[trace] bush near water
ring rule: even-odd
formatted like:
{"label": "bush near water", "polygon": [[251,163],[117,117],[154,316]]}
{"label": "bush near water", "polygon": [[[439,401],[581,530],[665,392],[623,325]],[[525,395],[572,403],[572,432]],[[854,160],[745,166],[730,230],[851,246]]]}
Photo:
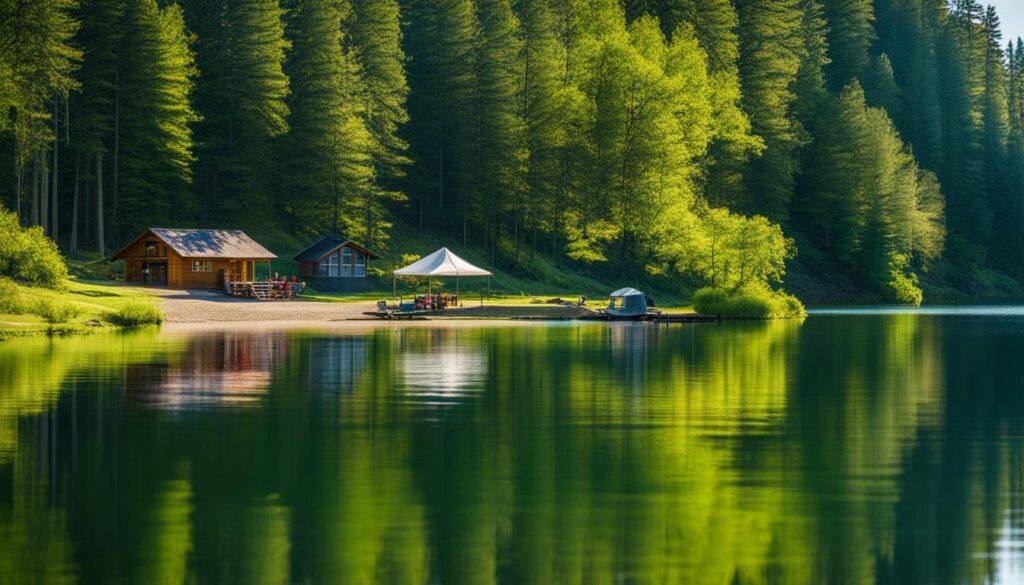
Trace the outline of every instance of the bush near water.
{"label": "bush near water", "polygon": [[68,277],[67,266],[55,242],[46,236],[42,228],[38,226],[22,228],[16,214],[0,207],[0,276],[5,277],[31,285],[57,289],[63,287]]}
{"label": "bush near water", "polygon": [[806,311],[802,303],[795,297],[784,292],[774,290],[766,286],[749,286],[734,292],[721,288],[707,287],[699,289],[693,296],[693,306],[698,313],[736,319],[777,319],[802,318],[806,316]]}
{"label": "bush near water", "polygon": [[163,312],[146,295],[129,289],[112,289],[70,280],[68,266],[53,240],[46,236],[41,226],[22,228],[15,214],[0,207],[0,315],[33,316],[26,319],[12,319],[18,324],[0,327],[0,339],[11,336],[38,333],[65,333],[94,330],[106,322],[118,327],[126,327],[163,323]]}
{"label": "bush near water", "polygon": [[134,327],[148,325],[158,325],[162,323],[164,319],[164,315],[162,311],[152,304],[136,303],[132,303],[123,306],[113,312],[106,315],[106,319],[113,324],[122,327]]}

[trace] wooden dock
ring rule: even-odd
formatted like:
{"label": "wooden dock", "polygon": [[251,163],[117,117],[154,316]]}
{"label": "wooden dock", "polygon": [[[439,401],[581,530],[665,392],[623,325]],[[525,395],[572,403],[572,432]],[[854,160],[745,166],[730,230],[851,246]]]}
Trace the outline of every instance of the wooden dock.
{"label": "wooden dock", "polygon": [[670,314],[672,313],[649,313],[645,315],[633,317],[626,317],[614,316],[603,313],[594,313],[596,314],[579,317],[580,320],[599,321],[612,321],[645,322],[665,324],[708,323],[720,321],[717,316],[688,313]]}
{"label": "wooden dock", "polygon": [[[484,316],[478,318],[502,318],[516,320],[547,321],[567,321],[571,320],[613,322],[646,322],[660,324],[706,323],[717,322],[719,317],[692,313],[671,314],[667,313],[652,313],[642,316],[628,318],[611,316],[607,314],[594,312],[590,314],[583,315],[561,316],[539,314],[505,315],[500,317]],[[451,311],[430,311],[420,310],[409,312],[404,312],[390,308],[386,310],[366,311],[364,315],[387,320],[398,319],[422,319],[430,317],[471,318],[478,316],[473,313],[459,310]]]}

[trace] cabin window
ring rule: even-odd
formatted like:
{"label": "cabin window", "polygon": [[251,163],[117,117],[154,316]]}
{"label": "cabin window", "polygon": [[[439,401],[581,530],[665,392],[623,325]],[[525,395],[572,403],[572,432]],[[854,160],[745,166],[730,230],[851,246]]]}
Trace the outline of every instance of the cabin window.
{"label": "cabin window", "polygon": [[366,277],[366,257],[364,253],[360,251],[355,251],[355,259],[354,276],[359,277]]}
{"label": "cabin window", "polygon": [[145,246],[144,253],[144,257],[157,257],[159,254],[158,247],[158,243],[155,241],[146,241],[144,245]]}
{"label": "cabin window", "polygon": [[353,249],[346,247],[341,249],[341,277],[352,277],[352,255]]}
{"label": "cabin window", "polygon": [[212,272],[212,260],[192,260],[192,272]]}
{"label": "cabin window", "polygon": [[320,261],[320,276],[339,276],[339,255],[335,253]]}

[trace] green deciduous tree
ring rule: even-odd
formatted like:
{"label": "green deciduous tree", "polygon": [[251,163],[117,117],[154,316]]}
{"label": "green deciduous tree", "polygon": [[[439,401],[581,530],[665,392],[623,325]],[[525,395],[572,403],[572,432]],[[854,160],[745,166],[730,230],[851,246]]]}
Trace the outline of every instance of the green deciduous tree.
{"label": "green deciduous tree", "polygon": [[668,43],[654,18],[644,16],[632,24],[628,33],[605,39],[584,89],[594,102],[593,126],[590,132],[593,154],[589,205],[580,211],[575,228],[574,252],[582,256],[614,258],[622,271],[642,265],[655,243],[654,236],[668,209],[693,202],[698,168],[697,161],[705,155],[713,135],[713,116],[705,56],[691,31],[681,28]]}
{"label": "green deciduous tree", "polygon": [[[11,167],[15,176],[13,203],[20,217],[22,204],[33,193],[30,203],[33,223],[42,223],[46,231],[51,227],[40,214],[45,212],[49,199],[47,193],[47,153],[55,137],[51,117],[54,110],[55,95],[62,99],[78,86],[73,75],[82,53],[72,42],[79,23],[71,16],[74,3],[70,0],[57,0],[42,2],[31,0],[3,0],[0,4],[0,122],[0,134],[9,133],[12,152],[3,153],[4,158],[13,162]],[[32,163],[31,177],[26,170]]]}

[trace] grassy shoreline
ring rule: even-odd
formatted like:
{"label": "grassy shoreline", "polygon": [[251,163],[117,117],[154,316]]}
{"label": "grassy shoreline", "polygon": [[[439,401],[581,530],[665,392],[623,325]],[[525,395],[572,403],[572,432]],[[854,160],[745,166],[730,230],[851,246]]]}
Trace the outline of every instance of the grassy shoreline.
{"label": "grassy shoreline", "polygon": [[85,281],[70,279],[63,289],[54,289],[17,285],[21,303],[32,308],[42,304],[63,309],[69,318],[55,323],[34,311],[21,312],[17,314],[0,312],[0,340],[39,335],[50,335],[57,336],[106,332],[132,328],[137,325],[122,318],[139,310],[147,312],[150,317],[156,315],[153,310],[159,311],[159,299],[145,291],[111,282]]}

